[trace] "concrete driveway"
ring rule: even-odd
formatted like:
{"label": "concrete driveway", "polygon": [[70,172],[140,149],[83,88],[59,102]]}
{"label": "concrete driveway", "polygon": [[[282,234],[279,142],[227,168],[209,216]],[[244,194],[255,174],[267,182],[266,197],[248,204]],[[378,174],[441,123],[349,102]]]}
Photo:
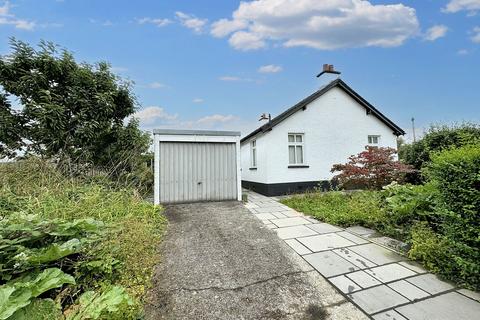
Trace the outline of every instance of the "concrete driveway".
{"label": "concrete driveway", "polygon": [[169,206],[166,211],[170,224],[161,248],[162,260],[155,272],[154,284],[146,310],[146,319],[357,319],[369,319],[364,314],[340,294],[309,265],[302,259],[272,231],[250,213],[240,202],[217,202],[215,203],[200,203]]}

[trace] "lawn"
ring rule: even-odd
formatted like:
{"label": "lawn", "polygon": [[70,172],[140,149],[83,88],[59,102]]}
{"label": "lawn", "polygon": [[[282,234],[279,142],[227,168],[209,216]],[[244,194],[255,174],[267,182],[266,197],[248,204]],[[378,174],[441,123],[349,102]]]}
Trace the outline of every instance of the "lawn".
{"label": "lawn", "polygon": [[[0,256],[0,319],[21,319],[35,315],[34,319],[138,319],[143,317],[143,306],[151,280],[154,265],[159,262],[158,246],[166,226],[166,219],[161,215],[162,208],[145,201],[134,188],[114,186],[107,180],[66,177],[52,166],[42,161],[33,160],[0,165]],[[50,282],[47,287],[42,279]]]}

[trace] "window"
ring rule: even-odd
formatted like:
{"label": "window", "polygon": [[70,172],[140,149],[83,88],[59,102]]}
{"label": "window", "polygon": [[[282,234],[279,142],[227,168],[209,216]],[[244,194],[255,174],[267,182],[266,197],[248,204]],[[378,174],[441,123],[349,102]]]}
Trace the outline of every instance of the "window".
{"label": "window", "polygon": [[288,134],[288,140],[289,160],[289,164],[297,165],[300,164],[304,164],[304,134],[295,134],[291,133],[293,134]]}
{"label": "window", "polygon": [[372,145],[376,145],[379,144],[380,136],[378,135],[369,135],[368,138],[368,144]]}
{"label": "window", "polygon": [[251,166],[252,168],[256,168],[257,166],[257,153],[256,144],[256,140],[252,140],[250,144],[251,148]]}

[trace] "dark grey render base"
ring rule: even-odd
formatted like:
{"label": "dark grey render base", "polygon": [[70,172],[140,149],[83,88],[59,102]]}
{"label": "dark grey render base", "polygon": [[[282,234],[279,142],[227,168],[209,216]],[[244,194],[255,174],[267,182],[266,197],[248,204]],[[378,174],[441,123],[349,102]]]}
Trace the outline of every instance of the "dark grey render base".
{"label": "dark grey render base", "polygon": [[267,184],[242,180],[242,187],[267,196],[273,196],[284,195],[289,194],[300,193],[317,188],[323,191],[330,190],[332,186],[331,182],[327,180],[321,181],[310,181],[287,183],[283,183]]}

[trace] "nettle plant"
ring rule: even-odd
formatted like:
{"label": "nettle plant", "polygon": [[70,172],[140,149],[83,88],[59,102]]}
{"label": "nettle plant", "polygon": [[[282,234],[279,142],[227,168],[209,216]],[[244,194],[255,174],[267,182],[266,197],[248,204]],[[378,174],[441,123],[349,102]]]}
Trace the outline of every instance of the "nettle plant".
{"label": "nettle plant", "polygon": [[412,166],[403,163],[397,160],[395,156],[397,152],[394,148],[390,148],[367,146],[366,150],[356,155],[349,156],[347,164],[334,164],[331,170],[332,173],[339,172],[333,179],[340,187],[347,189],[363,188],[370,189],[376,189],[378,190],[394,181],[402,182],[407,174],[415,171]]}

